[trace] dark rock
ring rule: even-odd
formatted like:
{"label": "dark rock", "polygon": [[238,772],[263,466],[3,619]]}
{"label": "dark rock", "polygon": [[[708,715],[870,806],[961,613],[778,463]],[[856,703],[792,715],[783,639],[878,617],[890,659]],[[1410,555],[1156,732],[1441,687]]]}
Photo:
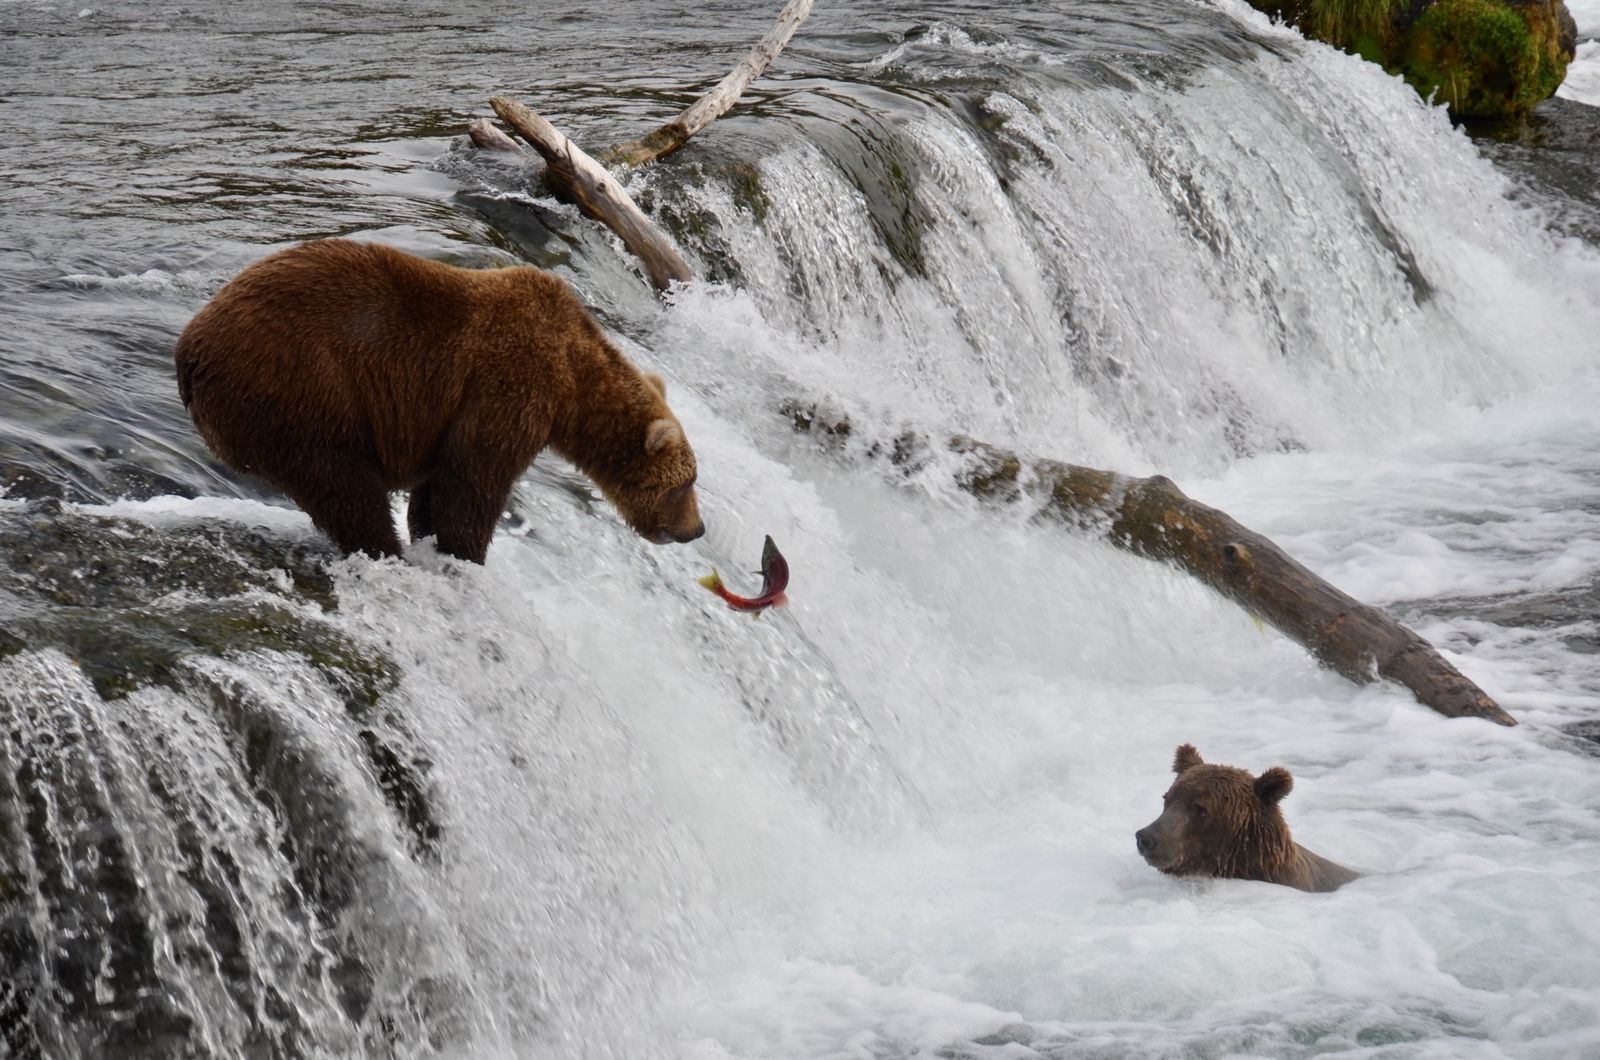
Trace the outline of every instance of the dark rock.
{"label": "dark rock", "polygon": [[1563,726],[1561,731],[1567,736],[1572,738],[1583,752],[1596,757],[1600,757],[1600,720],[1579,721]]}
{"label": "dark rock", "polygon": [[1470,131],[1479,149],[1520,178],[1512,196],[1531,198],[1548,217],[1552,228],[1600,247],[1600,180],[1596,180],[1596,160],[1600,158],[1600,108],[1559,97],[1548,99],[1527,116],[1503,122],[1475,124]]}
{"label": "dark rock", "polygon": [[[319,539],[284,539],[229,522],[161,527],[43,500],[0,510],[0,655],[0,919],[0,1057],[38,1057],[59,1050],[142,1059],[213,1056],[206,1031],[230,1005],[241,1055],[284,1057],[348,1052],[323,1038],[325,1018],[306,1015],[325,989],[354,1038],[381,1023],[396,1055],[460,1030],[448,985],[415,987],[395,974],[382,942],[393,933],[380,922],[369,939],[358,926],[402,887],[388,835],[374,827],[373,806],[387,803],[400,844],[416,859],[436,862],[443,831],[434,808],[429,759],[390,695],[401,679],[396,663],[340,629],[328,546]],[[246,899],[245,877],[259,878],[263,857],[286,865],[270,926]],[[156,894],[142,849],[148,829],[164,835],[162,873],[189,898],[175,906]],[[148,726],[157,701],[127,697],[153,685],[176,693],[172,729]],[[218,733],[220,759],[199,762],[186,747],[196,731]],[[342,705],[346,724],[312,717],[304,694]],[[174,987],[173,976],[199,976],[217,987],[203,1000]],[[221,820],[212,791],[220,782],[233,794],[234,816]],[[94,691],[49,656],[17,656],[54,650],[73,660]],[[307,683],[300,696],[276,686],[284,678]]]}

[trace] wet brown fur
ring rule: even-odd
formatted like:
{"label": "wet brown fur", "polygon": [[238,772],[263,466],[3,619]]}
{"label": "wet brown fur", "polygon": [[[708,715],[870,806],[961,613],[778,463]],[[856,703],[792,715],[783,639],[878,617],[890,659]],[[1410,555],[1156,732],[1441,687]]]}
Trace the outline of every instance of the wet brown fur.
{"label": "wet brown fur", "polygon": [[409,489],[408,525],[412,540],[435,535],[438,550],[481,564],[513,483],[547,445],[588,475],[638,533],[656,542],[691,540],[704,531],[697,508],[695,456],[666,400],[661,378],[643,373],[611,344],[573,291],[560,279],[532,267],[478,270],[456,268],[374,244],[326,239],[298,245],[252,264],[230,282],[188,323],[176,346],[179,393],[207,444],[226,464],[263,478],[289,496],[345,551],[397,557],[401,552],[387,494]]}
{"label": "wet brown fur", "polygon": [[1360,875],[1303,848],[1293,840],[1278,803],[1294,786],[1290,772],[1275,766],[1257,777],[1234,767],[1205,764],[1192,744],[1178,747],[1172,768],[1177,776],[1165,796],[1162,816],[1137,833],[1139,851],[1153,867],[1174,876],[1238,878],[1282,884],[1307,891],[1332,891]]}

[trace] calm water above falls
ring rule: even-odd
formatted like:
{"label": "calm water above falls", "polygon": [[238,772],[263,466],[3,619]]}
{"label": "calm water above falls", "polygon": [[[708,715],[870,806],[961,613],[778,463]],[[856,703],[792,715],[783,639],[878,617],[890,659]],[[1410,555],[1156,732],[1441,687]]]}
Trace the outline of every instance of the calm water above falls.
{"label": "calm water above falls", "polygon": [[[708,279],[657,305],[611,239],[459,141],[492,92],[513,91],[593,147],[644,131],[729,66],[772,16],[747,4],[228,5],[0,3],[0,601],[0,1056],[211,1057],[1588,1057],[1600,1048],[1600,763],[1571,731],[1600,708],[1600,423],[1594,419],[1600,271],[1583,165],[1537,138],[1480,149],[1375,68],[1300,41],[1234,2],[822,3],[752,100],[633,186]],[[556,461],[528,476],[483,571],[416,550],[405,564],[335,560],[296,510],[209,460],[177,400],[169,359],[176,331],[227,277],[274,246],[338,233],[477,265],[533,260],[567,275],[639,361],[663,373],[701,459],[708,537],[673,550],[641,544]],[[838,407],[869,437],[957,430],[1047,456],[1173,475],[1350,591],[1413,623],[1525,723],[1515,731],[1437,718],[1391,687],[1354,688],[1184,577],[950,494],[936,473],[899,483],[793,436],[780,408],[790,398]],[[1156,815],[1174,745],[1185,740],[1214,760],[1295,771],[1287,812],[1301,842],[1369,875],[1334,895],[1162,878],[1138,860],[1131,833]],[[795,570],[790,610],[751,624],[692,584],[708,565],[748,571],[770,532]],[[1560,128],[1594,128],[1582,103],[1561,100]]]}

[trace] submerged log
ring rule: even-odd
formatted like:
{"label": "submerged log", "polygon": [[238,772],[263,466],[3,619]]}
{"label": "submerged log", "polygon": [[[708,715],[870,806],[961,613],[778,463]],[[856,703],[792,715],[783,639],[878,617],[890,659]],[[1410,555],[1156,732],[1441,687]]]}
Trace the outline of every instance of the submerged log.
{"label": "submerged log", "polygon": [[[1498,704],[1446,660],[1425,639],[1375,607],[1358,602],[1300,565],[1269,539],[1245,527],[1224,512],[1191,499],[1164,475],[1142,478],[1045,459],[1030,459],[998,447],[957,435],[942,445],[962,457],[956,483],[978,499],[1001,504],[1034,503],[1042,517],[1101,535],[1116,547],[1179,567],[1305,647],[1322,664],[1359,685],[1386,678],[1407,687],[1422,704],[1448,717],[1477,717],[1510,727],[1518,723]],[[904,432],[891,443],[869,445],[867,455],[884,460],[908,474],[924,466],[935,442],[914,432]],[[853,431],[847,417],[821,415],[815,407],[790,403],[785,410],[796,430],[840,443]]]}
{"label": "submerged log", "polygon": [[602,156],[609,163],[637,166],[651,162],[679,149],[694,135],[735,105],[751,81],[760,76],[786,45],[810,13],[813,0],[789,0],[772,28],[741,62],[712,89],[675,117],[644,137],[615,147]]}
{"label": "submerged log", "polygon": [[586,215],[609,226],[640,261],[652,286],[659,291],[667,289],[673,281],[688,281],[692,274],[687,264],[661,232],[654,226],[609,172],[543,117],[510,97],[496,96],[490,102],[498,115],[541,154],[547,163],[547,180]]}

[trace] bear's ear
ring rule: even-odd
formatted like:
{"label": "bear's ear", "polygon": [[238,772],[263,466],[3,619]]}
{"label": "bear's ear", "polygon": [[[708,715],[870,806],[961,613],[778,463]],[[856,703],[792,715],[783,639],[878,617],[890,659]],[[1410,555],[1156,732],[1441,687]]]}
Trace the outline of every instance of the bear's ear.
{"label": "bear's ear", "polygon": [[654,455],[671,445],[683,441],[684,437],[681,428],[673,419],[664,417],[652,421],[647,428],[645,439],[645,449],[647,454]]}
{"label": "bear's ear", "polygon": [[1181,774],[1191,767],[1203,764],[1203,760],[1195,747],[1191,744],[1186,743],[1178,747],[1173,762],[1173,770],[1175,774]]}
{"label": "bear's ear", "polygon": [[666,385],[663,377],[657,373],[645,372],[643,375],[646,381],[662,398],[666,398]]}
{"label": "bear's ear", "polygon": [[1271,807],[1292,791],[1293,779],[1288,770],[1282,767],[1271,767],[1254,780],[1255,791],[1263,803]]}

